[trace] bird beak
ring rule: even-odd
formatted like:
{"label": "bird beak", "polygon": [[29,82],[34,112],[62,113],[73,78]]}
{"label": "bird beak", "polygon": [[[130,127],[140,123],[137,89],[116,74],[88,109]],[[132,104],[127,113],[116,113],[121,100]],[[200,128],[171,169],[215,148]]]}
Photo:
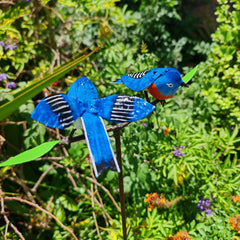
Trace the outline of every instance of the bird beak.
{"label": "bird beak", "polygon": [[189,87],[189,85],[183,82],[181,84],[182,87]]}

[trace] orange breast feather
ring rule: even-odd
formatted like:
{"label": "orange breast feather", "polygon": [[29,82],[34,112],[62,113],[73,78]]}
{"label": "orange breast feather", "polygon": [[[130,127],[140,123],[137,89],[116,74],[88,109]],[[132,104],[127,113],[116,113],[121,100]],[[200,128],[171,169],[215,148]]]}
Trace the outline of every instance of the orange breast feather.
{"label": "orange breast feather", "polygon": [[152,83],[148,88],[148,90],[152,96],[156,98],[157,99],[161,100],[165,100],[165,99],[173,97],[173,95],[167,96],[165,96],[159,92],[159,91],[154,83]]}

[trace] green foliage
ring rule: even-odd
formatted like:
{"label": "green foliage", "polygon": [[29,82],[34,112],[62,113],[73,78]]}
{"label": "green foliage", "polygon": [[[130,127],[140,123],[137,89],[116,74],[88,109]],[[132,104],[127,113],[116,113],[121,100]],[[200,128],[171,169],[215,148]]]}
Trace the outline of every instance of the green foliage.
{"label": "green foliage", "polygon": [[[20,0],[11,4],[1,3],[0,18],[0,40],[12,47],[17,44],[15,49],[5,49],[0,43],[0,74],[7,73],[8,77],[0,82],[0,105],[10,102],[14,102],[12,110],[6,106],[5,120],[0,122],[0,157],[3,165],[5,160],[16,161],[11,157],[31,148],[30,152],[40,148],[39,156],[43,154],[42,145],[56,143],[62,138],[69,135],[72,127],[66,130],[49,129],[29,118],[35,105],[43,96],[61,92],[66,93],[70,84],[80,76],[85,75],[97,86],[100,98],[111,94],[129,94],[144,97],[144,93],[136,93],[120,85],[110,84],[121,75],[157,67],[178,67],[187,82],[196,71],[192,66],[200,64],[189,88],[181,88],[173,98],[168,100],[164,108],[158,104],[155,112],[147,118],[137,123],[132,123],[121,130],[121,143],[127,222],[128,239],[164,239],[186,230],[193,239],[230,239],[239,237],[239,233],[233,229],[228,221],[239,213],[240,207],[236,197],[240,197],[239,184],[240,134],[239,127],[239,4],[237,0],[225,1],[220,0],[216,12],[219,25],[209,44],[210,36],[202,37],[193,12],[179,0],[163,1],[136,0],[132,1],[101,0],[85,1],[68,0],[54,1],[43,0],[27,2]],[[72,239],[71,229],[78,239],[122,239],[122,229],[117,172],[107,171],[96,180],[92,171],[86,142],[82,141],[66,146],[55,147],[37,161],[14,166],[0,167],[0,192],[2,212],[6,212],[0,219],[0,234],[10,239],[20,239],[18,231],[27,239]],[[146,200],[146,194],[155,192],[163,196],[171,204],[167,207],[155,207],[151,212]],[[66,67],[62,74],[47,81],[44,91],[38,95],[35,89],[33,95],[26,95],[26,90],[37,88],[34,84],[36,78],[41,83],[61,68]],[[211,210],[214,215],[207,215],[196,206],[202,198],[212,200]],[[68,72],[69,64],[84,54],[91,54],[91,50],[104,44],[90,59],[86,55]],[[9,82],[16,82],[16,90],[6,88]],[[17,232],[9,225],[7,229],[5,216],[18,230]],[[26,96],[21,102],[15,101],[22,95]],[[81,135],[83,130],[77,130],[76,135]],[[52,213],[66,228],[54,219]],[[110,139],[113,140],[113,134],[109,133]],[[112,141],[113,149],[116,144]],[[38,206],[47,211],[42,211]]]}
{"label": "green foliage", "polygon": [[2,120],[8,116],[24,103],[28,100],[34,97],[44,89],[52,83],[56,81],[79,64],[80,62],[84,60],[95,52],[98,48],[97,48],[89,54],[81,56],[57,68],[52,74],[48,74],[47,76],[42,79],[34,81],[32,81],[26,86],[24,86],[16,91],[12,92],[13,99],[10,100],[6,102],[6,103],[2,101],[3,103],[0,107],[1,115],[0,120]]}
{"label": "green foliage", "polygon": [[219,120],[219,124],[226,124],[234,126],[235,122],[240,122],[239,93],[239,81],[240,77],[239,73],[240,59],[239,51],[240,43],[239,39],[240,25],[240,16],[239,12],[240,8],[238,1],[227,1],[232,3],[227,5],[225,1],[219,1],[219,5],[216,10],[217,18],[219,25],[216,31],[213,35],[213,42],[210,55],[209,53],[207,62],[204,63],[202,76],[203,88],[201,95],[208,99],[210,111],[213,110],[211,114],[212,120],[215,116]]}
{"label": "green foliage", "polygon": [[[200,36],[197,26],[200,20],[195,17],[192,11],[186,3],[183,7],[182,1],[177,0],[167,1],[156,1],[158,0],[150,1],[135,0],[130,3],[127,1],[122,1],[118,4],[121,5],[125,3],[125,2],[129,4],[128,8],[139,12],[138,19],[138,25],[129,35],[130,41],[135,42],[145,42],[149,48],[150,52],[154,53],[158,57],[160,65],[164,67],[173,66],[177,68],[181,68],[190,63],[195,63],[196,59],[205,59],[204,55],[208,53],[203,53],[202,49],[204,48],[208,49],[208,44],[205,37]],[[198,41],[192,36],[198,36]],[[200,43],[201,45],[201,51],[198,50]]]}

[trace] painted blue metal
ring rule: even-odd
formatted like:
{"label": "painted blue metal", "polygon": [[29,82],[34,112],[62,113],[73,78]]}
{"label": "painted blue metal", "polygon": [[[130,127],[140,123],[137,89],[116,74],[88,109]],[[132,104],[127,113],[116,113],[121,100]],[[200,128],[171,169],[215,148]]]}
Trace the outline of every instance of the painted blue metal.
{"label": "painted blue metal", "polygon": [[82,124],[91,159],[96,177],[100,176],[106,168],[119,172],[121,172],[117,162],[109,139],[103,122],[103,118],[109,121],[120,123],[125,122],[131,122],[139,120],[150,114],[155,108],[153,105],[138,97],[123,95],[113,95],[103,98],[98,98],[97,90],[90,80],[86,77],[81,77],[72,84],[67,95],[63,94],[57,94],[48,96],[42,99],[35,109],[31,116],[35,120],[40,122],[49,127],[54,128],[64,129],[70,126],[80,117]]}
{"label": "painted blue metal", "polygon": [[157,89],[156,90],[162,95],[167,97],[173,95],[181,84],[183,83],[180,72],[177,69],[173,68],[155,68],[142,72],[129,74],[127,75],[122,75],[120,79],[117,80],[113,83],[122,83],[129,88],[135,91],[141,91],[149,87],[151,87],[151,83],[155,85]]}

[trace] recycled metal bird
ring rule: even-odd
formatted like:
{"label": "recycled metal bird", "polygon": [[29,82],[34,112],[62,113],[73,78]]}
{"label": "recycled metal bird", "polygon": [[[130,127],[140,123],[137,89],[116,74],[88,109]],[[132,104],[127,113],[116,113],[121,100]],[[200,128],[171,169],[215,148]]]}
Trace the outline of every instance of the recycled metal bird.
{"label": "recycled metal bird", "polygon": [[166,98],[167,99],[172,97],[180,86],[187,87],[189,86],[185,83],[184,83],[178,70],[174,68],[156,68],[145,71],[136,73],[132,73],[127,75],[122,75],[120,79],[118,79],[113,83],[122,83],[126,86],[132,90],[137,91],[141,91],[147,89],[152,96],[164,103]]}
{"label": "recycled metal bird", "polygon": [[113,95],[102,98],[98,98],[97,90],[91,81],[86,77],[81,77],[72,84],[67,95],[63,94],[56,94],[48,96],[42,99],[35,109],[31,116],[34,120],[38,121],[47,126],[53,128],[65,129],[74,123],[78,119],[80,118],[82,124],[94,171],[96,177],[100,176],[106,168],[115,171],[120,172],[120,170],[102,119],[119,123],[136,121],[145,117],[155,109],[155,106],[138,97],[125,95]]}

